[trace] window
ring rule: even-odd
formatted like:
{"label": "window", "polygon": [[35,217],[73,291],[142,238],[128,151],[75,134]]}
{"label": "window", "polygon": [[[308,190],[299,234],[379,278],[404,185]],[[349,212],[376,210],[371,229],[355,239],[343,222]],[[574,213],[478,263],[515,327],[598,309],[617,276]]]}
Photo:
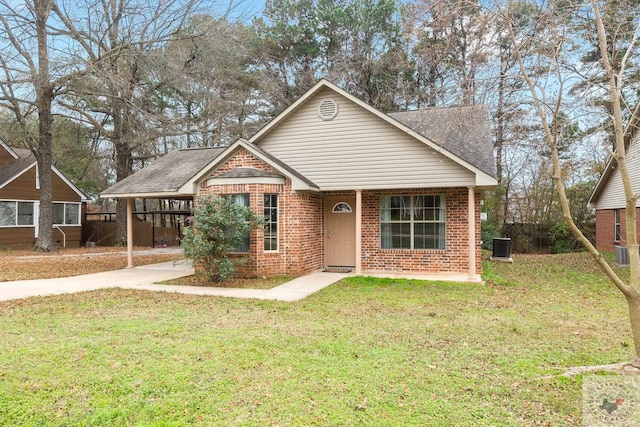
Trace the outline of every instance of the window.
{"label": "window", "polygon": [[34,202],[18,201],[0,201],[0,227],[29,226],[34,226]]}
{"label": "window", "polygon": [[34,202],[17,202],[17,225],[34,225]]}
{"label": "window", "polygon": [[[235,205],[250,208],[250,196],[247,192],[242,194],[231,194],[223,196],[224,197],[231,198]],[[250,230],[247,230],[246,234],[243,237],[243,241],[238,247],[231,250],[233,252],[249,252],[250,246]]]}
{"label": "window", "polygon": [[264,194],[264,217],[265,221],[264,234],[264,251],[278,251],[278,194]]}
{"label": "window", "polygon": [[16,202],[10,201],[0,201],[0,226],[16,226],[16,219],[17,207]]}
{"label": "window", "polygon": [[58,226],[63,225],[80,225],[80,205],[76,203],[53,203],[53,224]]}
{"label": "window", "polygon": [[615,233],[614,240],[616,241],[620,241],[621,239],[620,214],[620,209],[615,209],[614,212],[614,235]]}
{"label": "window", "polygon": [[445,195],[420,195],[418,196],[382,196],[380,203],[381,249],[445,249]]}
{"label": "window", "polygon": [[333,213],[351,213],[352,209],[349,204],[348,204],[344,202],[340,202],[335,205],[334,206],[332,210]]}

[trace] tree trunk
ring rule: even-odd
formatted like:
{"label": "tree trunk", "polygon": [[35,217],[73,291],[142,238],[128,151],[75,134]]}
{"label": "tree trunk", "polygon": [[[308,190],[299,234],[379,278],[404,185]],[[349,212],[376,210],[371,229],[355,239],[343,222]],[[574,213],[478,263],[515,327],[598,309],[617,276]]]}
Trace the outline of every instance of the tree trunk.
{"label": "tree trunk", "polygon": [[[115,154],[115,159],[116,179],[119,182],[132,174],[132,162],[131,135],[129,137],[126,107],[121,103],[116,101],[114,104],[114,131],[113,142]],[[126,199],[118,199],[116,207],[116,234],[114,244],[116,246],[124,246],[127,242],[127,218]]]}
{"label": "tree trunk", "polygon": [[52,112],[51,108],[53,97],[53,90],[49,81],[49,62],[47,40],[47,23],[51,6],[50,2],[46,0],[42,0],[34,2],[36,17],[36,27],[38,50],[38,73],[35,79],[38,111],[38,140],[36,144],[32,144],[32,149],[37,161],[40,183],[40,189],[39,228],[38,235],[33,250],[44,251],[50,251],[52,247],[53,199],[52,190]]}
{"label": "tree trunk", "polygon": [[629,309],[629,314],[632,333],[634,342],[636,358],[640,358],[640,294],[635,293],[631,296],[626,296]]}

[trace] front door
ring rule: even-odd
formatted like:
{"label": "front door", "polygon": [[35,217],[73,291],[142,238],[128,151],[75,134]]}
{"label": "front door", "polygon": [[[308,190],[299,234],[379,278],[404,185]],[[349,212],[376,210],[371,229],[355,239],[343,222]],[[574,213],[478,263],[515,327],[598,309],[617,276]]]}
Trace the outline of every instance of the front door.
{"label": "front door", "polygon": [[324,201],[325,223],[325,255],[327,267],[355,267],[355,195],[348,196],[327,196]]}

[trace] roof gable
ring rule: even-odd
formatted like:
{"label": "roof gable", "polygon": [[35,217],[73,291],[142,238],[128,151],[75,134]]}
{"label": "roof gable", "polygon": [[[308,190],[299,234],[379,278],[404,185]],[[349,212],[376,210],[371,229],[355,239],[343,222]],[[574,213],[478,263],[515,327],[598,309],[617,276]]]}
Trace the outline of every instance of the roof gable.
{"label": "roof gable", "polygon": [[[306,177],[268,152],[257,146],[243,139],[238,139],[219,156],[216,161],[209,170],[207,174],[226,163],[230,159],[243,148],[245,150],[277,171],[285,177],[290,178],[293,191],[318,191],[319,187]],[[239,172],[231,173],[237,175]]]}
{"label": "roof gable", "polygon": [[[405,187],[412,178],[385,180],[384,173],[398,178],[398,172],[391,172],[391,165],[384,171],[380,170],[376,179],[377,162],[388,162],[393,156],[398,159],[397,167],[404,168],[402,155],[412,163],[419,158],[426,162],[432,162],[436,153],[438,164],[429,170],[455,175],[451,181],[428,183],[425,166],[415,165],[414,173],[425,172],[420,186],[497,186],[491,136],[486,107],[482,106],[459,109],[439,109],[431,115],[431,110],[387,115],[370,106],[327,81],[322,80],[271,122],[252,137],[249,141],[260,146],[316,183],[324,190]],[[336,175],[352,182],[350,187],[343,187],[322,178],[322,170],[333,169]],[[349,165],[373,172],[371,178],[354,179],[348,169]],[[336,103],[340,112],[328,118],[322,116],[322,107],[330,101]],[[445,135],[445,143],[430,140],[427,130],[438,130],[447,126],[447,132],[431,132],[436,138]],[[309,162],[299,157],[307,155],[314,156],[315,162]],[[335,152],[328,152],[330,146]]]}

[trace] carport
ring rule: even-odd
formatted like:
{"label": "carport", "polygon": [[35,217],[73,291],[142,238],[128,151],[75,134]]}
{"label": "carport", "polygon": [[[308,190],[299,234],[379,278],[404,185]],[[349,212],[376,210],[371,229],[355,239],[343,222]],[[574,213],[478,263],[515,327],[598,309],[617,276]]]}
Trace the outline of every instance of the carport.
{"label": "carport", "polygon": [[199,182],[210,173],[216,158],[226,149],[222,147],[206,147],[198,148],[181,149],[171,152],[105,190],[100,194],[101,198],[117,199],[119,204],[126,201],[127,241],[127,268],[133,268],[133,203],[135,199],[154,199],[193,200],[199,193]]}

